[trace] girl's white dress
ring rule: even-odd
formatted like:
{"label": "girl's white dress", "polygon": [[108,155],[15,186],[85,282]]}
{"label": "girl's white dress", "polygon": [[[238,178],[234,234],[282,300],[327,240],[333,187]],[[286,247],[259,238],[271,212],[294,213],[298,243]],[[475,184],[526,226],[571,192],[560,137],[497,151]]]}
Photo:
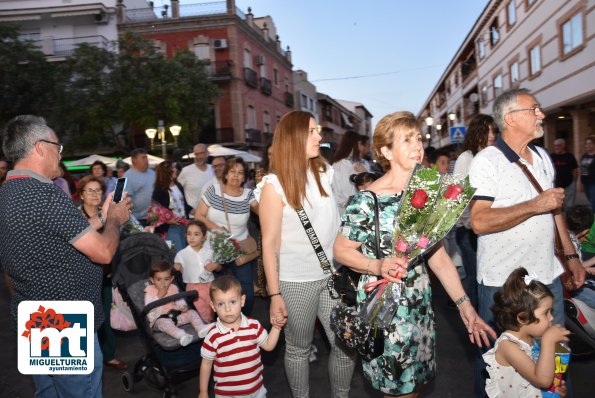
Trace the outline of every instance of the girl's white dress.
{"label": "girl's white dress", "polygon": [[509,333],[504,332],[496,341],[494,347],[484,354],[483,358],[487,365],[487,370],[489,374],[489,378],[486,382],[486,392],[489,398],[542,398],[541,390],[534,386],[528,381],[523,378],[512,366],[503,366],[497,363],[495,354],[501,341],[508,340],[518,345],[521,350],[526,353],[527,356],[533,360],[531,346]]}

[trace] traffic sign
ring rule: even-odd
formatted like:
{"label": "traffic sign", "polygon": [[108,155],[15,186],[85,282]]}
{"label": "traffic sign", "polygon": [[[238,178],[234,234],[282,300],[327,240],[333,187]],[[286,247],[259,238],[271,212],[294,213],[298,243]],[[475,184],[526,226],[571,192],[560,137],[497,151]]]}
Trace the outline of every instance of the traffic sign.
{"label": "traffic sign", "polygon": [[463,142],[466,134],[466,127],[462,126],[456,126],[454,127],[450,127],[449,131],[450,133],[450,138],[451,144],[459,144]]}

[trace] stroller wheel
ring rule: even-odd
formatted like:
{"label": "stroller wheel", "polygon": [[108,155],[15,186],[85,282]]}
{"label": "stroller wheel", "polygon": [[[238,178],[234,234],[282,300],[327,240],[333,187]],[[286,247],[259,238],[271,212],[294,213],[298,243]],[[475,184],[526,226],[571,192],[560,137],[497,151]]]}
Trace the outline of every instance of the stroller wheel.
{"label": "stroller wheel", "polygon": [[134,382],[134,378],[129,372],[125,372],[121,374],[121,379],[123,386],[124,390],[128,392],[132,392],[134,388],[135,380]]}

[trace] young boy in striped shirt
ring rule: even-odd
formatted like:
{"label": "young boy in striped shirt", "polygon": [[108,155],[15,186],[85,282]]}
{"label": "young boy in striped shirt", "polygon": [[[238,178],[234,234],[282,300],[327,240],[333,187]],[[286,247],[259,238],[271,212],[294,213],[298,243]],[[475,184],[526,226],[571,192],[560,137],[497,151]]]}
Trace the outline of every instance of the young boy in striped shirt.
{"label": "young boy in striped shirt", "polygon": [[240,397],[261,398],[266,397],[266,390],[263,384],[263,366],[261,361],[260,348],[270,352],[274,349],[279,339],[281,329],[286,324],[286,319],[276,319],[269,335],[257,320],[248,318],[240,312],[247,298],[242,292],[240,283],[234,276],[226,275],[214,280],[210,287],[211,306],[217,315],[217,320],[207,333],[201,349],[202,360],[199,381],[199,398],[208,398],[208,387],[211,371],[214,366],[214,390],[217,397]]}

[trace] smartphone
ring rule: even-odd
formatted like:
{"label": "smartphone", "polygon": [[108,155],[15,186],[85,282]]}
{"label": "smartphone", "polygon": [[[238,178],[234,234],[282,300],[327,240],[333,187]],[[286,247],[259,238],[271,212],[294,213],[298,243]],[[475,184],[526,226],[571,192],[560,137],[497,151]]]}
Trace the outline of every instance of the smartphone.
{"label": "smartphone", "polygon": [[121,201],[126,187],[127,179],[126,177],[121,177],[123,178],[118,178],[114,192],[114,194],[112,200],[114,203],[118,203]]}

